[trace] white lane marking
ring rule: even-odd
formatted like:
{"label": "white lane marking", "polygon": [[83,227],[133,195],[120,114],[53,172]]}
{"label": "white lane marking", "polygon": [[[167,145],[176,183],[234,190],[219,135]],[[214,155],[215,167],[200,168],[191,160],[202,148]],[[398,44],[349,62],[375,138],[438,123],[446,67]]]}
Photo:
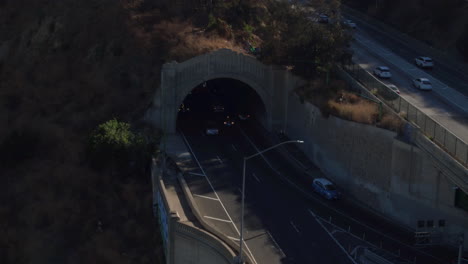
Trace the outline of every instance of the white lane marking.
{"label": "white lane marking", "polygon": [[286,257],[285,253],[283,251],[279,246],[278,244],[269,231],[266,231],[267,233],[268,234],[275,245],[279,250],[281,255],[283,256],[281,257]]}
{"label": "white lane marking", "polygon": [[[347,219],[352,221],[380,235],[397,243],[408,247],[422,254],[429,255],[427,256],[434,257],[423,251],[418,250],[411,246],[395,239],[395,238],[389,236],[371,227],[352,217],[343,213],[323,202],[322,200],[315,197],[306,192],[296,184],[286,177],[282,176],[278,171],[274,169],[269,161],[261,154],[262,157],[269,167],[276,173],[281,176],[286,181],[290,184],[294,186],[298,190],[303,193],[308,197],[314,200],[319,203],[323,206]],[[240,130],[243,135],[258,152],[261,152],[256,146],[244,132],[242,129]]]}
{"label": "white lane marking", "polygon": [[218,160],[221,164],[223,163],[219,156],[218,155],[216,156]]}
{"label": "white lane marking", "polygon": [[197,196],[198,197],[212,200],[219,201],[217,198],[214,198],[206,196],[195,194],[193,194],[193,196]]}
{"label": "white lane marking", "polygon": [[196,176],[206,177],[204,174],[194,173],[193,172],[189,172],[188,174]]}
{"label": "white lane marking", "polygon": [[232,223],[232,221],[218,218],[207,216],[203,216],[206,218],[214,220],[228,223]]}
{"label": "white lane marking", "polygon": [[357,264],[358,264],[347,251],[337,240],[326,228],[321,222],[318,218],[317,220],[315,213],[313,213],[309,208],[309,213],[313,216],[316,221],[327,233],[341,249],[344,253],[345,253],[352,263]]}
{"label": "white lane marking", "polygon": [[300,233],[299,229],[296,227],[292,221],[290,221],[290,223],[295,230],[298,234]]}
{"label": "white lane marking", "polygon": [[[222,202],[208,177],[207,177],[205,172],[203,168],[197,158],[187,139],[181,130],[180,132],[184,140],[189,148],[191,153],[192,153],[194,158],[208,182],[214,193],[216,197],[219,201],[223,209],[227,215],[229,219],[233,225],[234,228],[240,237],[240,233],[237,227],[234,223],[226,208]],[[250,255],[254,264],[258,264],[248,245],[244,239],[243,244],[245,244],[246,249]]]}
{"label": "white lane marking", "polygon": [[226,236],[230,239],[236,241],[240,241],[240,239],[239,238],[235,238],[230,236]]}
{"label": "white lane marking", "polygon": [[237,151],[236,146],[235,148],[234,144],[232,144],[232,148],[236,151]]}
{"label": "white lane marking", "polygon": [[239,188],[238,187],[238,191],[242,194],[242,190]]}
{"label": "white lane marking", "polygon": [[257,177],[255,173],[252,173],[252,175],[259,183],[260,181],[258,177]]}

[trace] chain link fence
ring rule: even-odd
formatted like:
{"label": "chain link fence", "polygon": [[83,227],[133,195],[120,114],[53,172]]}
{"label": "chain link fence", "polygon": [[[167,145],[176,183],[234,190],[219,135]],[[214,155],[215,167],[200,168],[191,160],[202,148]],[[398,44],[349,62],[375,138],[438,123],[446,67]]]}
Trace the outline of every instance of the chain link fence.
{"label": "chain link fence", "polygon": [[415,106],[394,92],[388,87],[377,79],[363,68],[356,64],[352,63],[342,65],[343,69],[360,82],[366,88],[403,117],[414,124],[430,139],[437,144],[466,167],[468,167],[468,144],[459,138],[432,118],[428,116]]}

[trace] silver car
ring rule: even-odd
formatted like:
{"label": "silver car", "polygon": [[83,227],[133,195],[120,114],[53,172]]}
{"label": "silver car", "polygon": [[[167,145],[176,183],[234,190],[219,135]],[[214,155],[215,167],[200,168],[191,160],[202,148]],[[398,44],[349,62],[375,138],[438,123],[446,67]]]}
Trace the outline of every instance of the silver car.
{"label": "silver car", "polygon": [[416,58],[415,59],[415,64],[420,67],[425,68],[430,68],[434,67],[434,63],[433,61],[430,57],[420,56]]}
{"label": "silver car", "polygon": [[389,68],[385,66],[379,66],[375,68],[373,72],[374,74],[375,75],[381,78],[391,78],[391,76],[392,76]]}
{"label": "silver car", "polygon": [[432,85],[429,79],[425,78],[417,78],[413,80],[413,85],[417,88],[421,90],[425,90],[428,91],[432,90]]}

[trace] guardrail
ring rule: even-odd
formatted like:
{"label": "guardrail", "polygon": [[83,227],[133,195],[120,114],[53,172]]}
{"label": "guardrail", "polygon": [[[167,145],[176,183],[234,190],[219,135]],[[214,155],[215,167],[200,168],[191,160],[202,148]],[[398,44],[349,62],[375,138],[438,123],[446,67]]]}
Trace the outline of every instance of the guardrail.
{"label": "guardrail", "polygon": [[466,167],[468,167],[468,144],[459,138],[446,128],[430,117],[428,116],[417,107],[391,90],[391,89],[377,79],[359,65],[352,63],[342,65],[343,69],[360,82],[370,91],[374,93],[386,104],[409,121],[413,123],[430,139],[438,145],[458,161]]}

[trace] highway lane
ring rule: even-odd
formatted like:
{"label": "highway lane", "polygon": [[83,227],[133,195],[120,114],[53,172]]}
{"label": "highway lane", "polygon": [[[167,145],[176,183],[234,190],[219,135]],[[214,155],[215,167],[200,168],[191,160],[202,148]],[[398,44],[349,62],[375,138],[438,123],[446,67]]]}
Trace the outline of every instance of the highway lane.
{"label": "highway lane", "polygon": [[[246,244],[251,250],[257,263],[353,263],[348,257],[330,237],[327,232],[315,221],[308,211],[308,204],[293,190],[285,187],[276,178],[271,176],[272,170],[260,159],[255,158],[248,161],[247,173],[245,235]],[[234,133],[217,137],[202,136],[201,130],[193,131],[194,124],[189,130],[184,129],[184,133],[206,174],[210,179],[220,198],[223,202],[237,228],[240,229],[240,185],[242,158],[255,152],[252,146],[240,133]],[[209,191],[203,194],[209,197]],[[272,254],[271,246],[275,247]]]}
{"label": "highway lane", "polygon": [[[323,219],[332,219],[332,223],[344,229],[351,228],[351,236],[363,237],[378,248],[381,243],[384,249],[394,253],[399,252],[403,258],[412,260],[416,257],[418,263],[443,263],[445,261],[410,246],[413,241],[411,233],[395,227],[384,220],[374,216],[348,201],[332,202],[324,200],[311,191],[303,177],[303,173],[295,169],[273,151],[265,157],[271,161],[269,165],[259,157],[248,161],[247,170],[246,209],[246,241],[256,259],[268,259],[269,263],[329,263],[328,254],[337,255],[346,262],[346,255],[311,215],[310,210]],[[260,149],[272,145],[265,141],[265,136],[252,127],[244,126],[248,139],[240,133],[233,133],[216,137],[203,136],[199,127],[197,132],[186,132],[186,136],[218,193],[227,210],[231,215],[235,225],[240,231],[240,201],[242,157],[255,153],[254,144]],[[323,176],[319,170],[312,170],[312,176]],[[344,240],[341,245],[347,249],[351,245]],[[301,190],[292,187],[288,181],[293,181]],[[335,250],[327,250],[330,246]],[[234,239],[236,234],[230,234]],[[274,170],[270,167],[273,162]],[[203,195],[209,196],[208,192]]]}
{"label": "highway lane", "polygon": [[440,99],[431,92],[421,91],[415,88],[412,84],[412,80],[406,73],[412,69],[410,68],[406,69],[396,68],[385,61],[383,59],[368,52],[365,47],[354,42],[352,46],[355,52],[353,59],[354,61],[369,72],[372,73],[374,68],[378,66],[389,66],[392,74],[391,78],[386,80],[380,79],[384,84],[394,84],[400,89],[402,97],[416,106],[429,116],[451,131],[460,138],[466,142],[468,142],[468,119],[466,115],[453,108],[452,106],[440,101]]}
{"label": "highway lane", "polygon": [[[347,17],[353,20],[357,23],[357,31],[362,34],[364,34],[369,38],[375,39],[382,45],[389,49],[396,54],[410,63],[414,65],[414,58],[418,56],[431,56],[431,54],[421,54],[421,50],[419,50],[415,47],[410,46],[407,42],[376,27],[371,22],[373,19],[366,21],[358,17],[346,14]],[[435,68],[427,72],[443,82],[464,94],[468,96],[468,74],[466,70],[457,68],[456,65],[452,65],[448,62],[435,60]]]}
{"label": "highway lane", "polygon": [[[338,202],[332,202],[323,200],[314,193],[309,188],[311,180],[304,176],[304,172],[294,167],[280,155],[275,150],[264,155],[270,164],[278,173],[282,179],[284,186],[291,186],[291,180],[297,193],[301,195],[307,202],[312,210],[318,215],[326,219],[332,219],[332,222],[345,230],[351,228],[351,233],[360,237],[364,236],[366,240],[378,247],[382,244],[385,249],[393,253],[398,252],[406,259],[412,261],[416,258],[416,263],[445,263],[451,257],[452,253],[444,249],[427,247],[424,251],[411,246],[414,241],[413,235],[407,230],[402,229],[380,217],[374,215],[358,206],[351,201],[346,199]],[[267,147],[273,143],[267,142],[268,134],[260,131],[257,126],[244,126],[245,131],[260,148]],[[309,177],[323,177],[324,175],[318,170],[312,169],[312,173],[309,172]]]}

